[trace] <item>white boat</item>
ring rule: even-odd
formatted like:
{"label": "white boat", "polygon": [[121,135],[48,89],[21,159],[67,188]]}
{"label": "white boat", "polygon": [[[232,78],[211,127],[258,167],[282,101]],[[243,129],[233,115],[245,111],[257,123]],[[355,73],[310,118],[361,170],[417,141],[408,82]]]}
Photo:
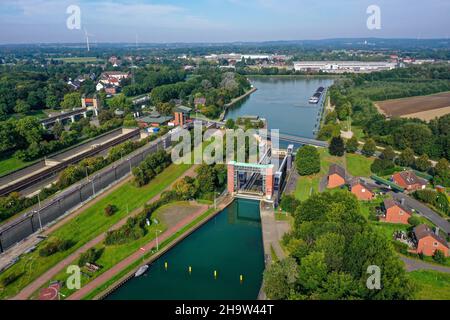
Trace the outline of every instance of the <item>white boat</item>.
{"label": "white boat", "polygon": [[148,265],[144,265],[142,266],[136,271],[135,276],[135,277],[139,277],[141,276],[148,270],[149,266]]}

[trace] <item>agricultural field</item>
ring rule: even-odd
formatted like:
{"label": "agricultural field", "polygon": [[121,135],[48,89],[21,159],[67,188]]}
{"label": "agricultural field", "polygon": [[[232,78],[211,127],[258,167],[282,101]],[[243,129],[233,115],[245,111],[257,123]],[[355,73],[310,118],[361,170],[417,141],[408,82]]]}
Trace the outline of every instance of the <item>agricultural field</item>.
{"label": "agricultural field", "polygon": [[376,106],[380,112],[388,116],[395,117],[418,118],[427,121],[446,114],[450,112],[450,92],[441,93],[425,96],[420,96],[376,102]]}
{"label": "agricultural field", "polygon": [[65,58],[53,58],[53,60],[62,61],[66,63],[90,63],[101,62],[104,60],[94,57],[67,57]]}

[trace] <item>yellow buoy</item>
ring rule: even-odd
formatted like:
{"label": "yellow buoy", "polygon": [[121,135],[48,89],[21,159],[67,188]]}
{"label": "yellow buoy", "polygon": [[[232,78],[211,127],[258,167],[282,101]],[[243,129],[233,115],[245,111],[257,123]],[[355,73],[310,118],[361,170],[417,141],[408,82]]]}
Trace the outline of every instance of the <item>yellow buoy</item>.
{"label": "yellow buoy", "polygon": [[193,272],[192,271],[192,267],[190,265],[189,267],[189,273]]}
{"label": "yellow buoy", "polygon": [[240,275],[240,282],[243,282],[243,275]]}
{"label": "yellow buoy", "polygon": [[168,268],[168,264],[169,263],[165,262],[165,267],[166,271]]}
{"label": "yellow buoy", "polygon": [[218,271],[214,270],[214,277],[217,278],[217,272]]}

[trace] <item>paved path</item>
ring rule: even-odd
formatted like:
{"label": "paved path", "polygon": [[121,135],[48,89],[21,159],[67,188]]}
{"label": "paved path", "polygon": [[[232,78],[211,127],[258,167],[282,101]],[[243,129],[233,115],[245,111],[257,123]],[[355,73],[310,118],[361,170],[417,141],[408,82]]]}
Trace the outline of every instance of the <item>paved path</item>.
{"label": "paved path", "polygon": [[285,259],[286,255],[280,245],[280,240],[282,236],[278,232],[281,228],[276,225],[280,224],[276,221],[273,208],[269,204],[266,208],[266,203],[261,202],[261,206],[260,210],[261,214],[261,222],[263,239],[263,243],[265,255],[266,265],[270,264],[272,260],[271,251],[272,247],[278,259]]}
{"label": "paved path", "polygon": [[442,230],[448,234],[450,234],[450,223],[443,218],[437,213],[432,210],[428,207],[420,202],[405,194],[401,193],[396,193],[390,192],[392,193],[388,194],[400,203],[403,198],[405,202],[405,206],[411,209],[414,209],[414,211],[423,216],[432,222]]}
{"label": "paved path", "polygon": [[[53,267],[36,279],[15,296],[12,300],[26,300],[41,287],[47,284],[59,273],[76,259],[84,252],[100,243],[105,239],[106,233],[103,233],[98,236],[87,243]],[[130,216],[138,215],[142,210],[142,208],[138,208],[125,217],[109,229],[114,230],[119,228],[125,224]],[[196,174],[195,170],[197,166],[193,166],[182,175],[168,187],[163,192],[171,189],[175,183],[186,176],[193,176]],[[157,201],[160,197],[161,193],[157,195],[147,202],[150,203]],[[82,211],[81,208],[79,214],[86,209],[85,207]]]}
{"label": "paved path", "polygon": [[[156,247],[156,239],[143,246],[144,252],[140,249],[135,252],[131,255],[117,264],[112,268],[108,270],[78,290],[67,298],[67,300],[80,300],[89,293],[119,273],[124,269],[136,261],[142,258],[142,256],[149,252],[152,248]],[[177,232],[186,225],[193,221],[204,213],[208,209],[208,205],[202,205],[196,212],[185,218],[178,223],[167,230],[159,237],[160,244]]]}
{"label": "paved path", "polygon": [[450,267],[443,266],[425,262],[420,260],[409,258],[405,256],[400,256],[400,258],[405,264],[406,270],[409,272],[417,270],[430,270],[447,273],[450,273]]}

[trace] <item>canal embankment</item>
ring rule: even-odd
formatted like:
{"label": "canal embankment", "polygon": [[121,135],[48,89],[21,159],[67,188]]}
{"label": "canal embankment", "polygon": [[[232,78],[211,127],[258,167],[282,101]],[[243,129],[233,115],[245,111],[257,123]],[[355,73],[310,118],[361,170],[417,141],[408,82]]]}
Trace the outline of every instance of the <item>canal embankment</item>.
{"label": "canal embankment", "polygon": [[232,107],[234,105],[252,94],[258,90],[255,86],[252,85],[252,88],[248,91],[242,95],[234,99],[229,103],[224,105],[224,110],[220,116],[219,119],[219,121],[223,121],[225,119],[228,108]]}
{"label": "canal embankment", "polygon": [[[142,252],[136,252],[134,261],[128,261],[126,266],[112,276],[93,292],[87,292],[79,298],[92,298],[95,300],[102,300],[133,278],[138,268],[144,264],[150,265],[185,239],[212,219],[233,202],[233,197],[226,196],[218,203],[216,207],[210,208],[185,219],[175,226],[172,230],[168,230],[160,236],[161,241],[160,250],[155,253],[150,253],[142,255]],[[151,249],[155,247],[155,239],[144,247]]]}

